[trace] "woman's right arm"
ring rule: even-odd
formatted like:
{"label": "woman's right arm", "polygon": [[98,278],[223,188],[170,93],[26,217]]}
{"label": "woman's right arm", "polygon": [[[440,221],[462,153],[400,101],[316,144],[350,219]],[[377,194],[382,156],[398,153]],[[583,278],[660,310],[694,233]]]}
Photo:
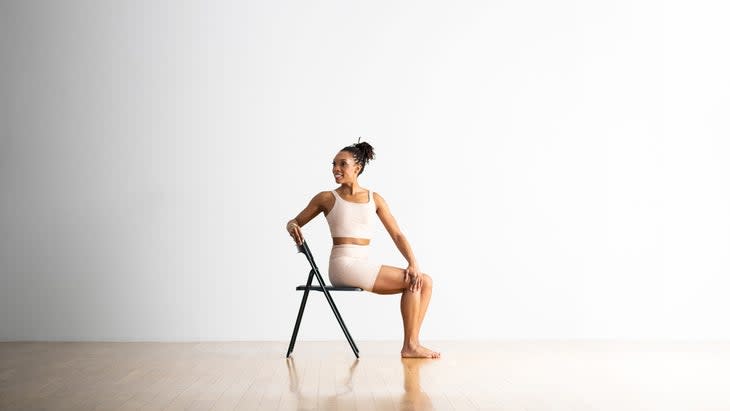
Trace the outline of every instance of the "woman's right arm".
{"label": "woman's right arm", "polygon": [[303,237],[301,227],[305,225],[320,213],[325,211],[326,198],[327,192],[321,192],[314,196],[307,206],[293,219],[287,222],[286,228],[290,235],[298,245],[302,245]]}

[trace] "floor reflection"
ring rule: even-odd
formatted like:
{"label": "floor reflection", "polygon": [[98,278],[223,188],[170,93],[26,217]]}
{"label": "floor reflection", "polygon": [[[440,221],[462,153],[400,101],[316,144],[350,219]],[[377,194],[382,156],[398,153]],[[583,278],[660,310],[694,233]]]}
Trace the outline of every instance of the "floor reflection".
{"label": "floor reflection", "polygon": [[[362,361],[355,358],[347,368],[343,363],[342,368],[336,367],[325,372],[320,364],[299,371],[293,357],[286,359],[289,380],[290,404],[286,405],[300,410],[311,409],[341,410],[356,409],[364,407],[378,409],[385,408],[392,409],[396,407],[400,410],[434,410],[431,399],[421,386],[421,369],[424,365],[434,361],[429,359],[400,359],[402,368],[402,391],[397,388],[398,381],[397,368],[386,367],[381,369],[383,364],[371,363],[366,362],[364,375],[357,377],[356,372]],[[392,382],[393,386],[384,392],[378,388],[384,379]],[[376,367],[369,370],[368,365]],[[373,384],[376,379],[379,383]],[[329,391],[329,395],[323,393]]]}
{"label": "floor reflection", "polygon": [[421,378],[420,371],[422,366],[434,360],[430,359],[407,358],[402,358],[403,373],[404,381],[403,383],[404,393],[401,399],[400,410],[434,410],[433,405],[430,398],[427,393],[423,391],[421,384]]}
{"label": "floor reflection", "polygon": [[[293,357],[290,357],[286,359],[289,378],[289,391],[296,396],[297,410],[308,410],[313,408],[330,410],[349,409],[356,409],[354,401],[353,390],[353,377],[360,362],[359,359],[354,359],[346,371],[344,380],[335,381],[335,394],[323,398],[316,395],[308,395],[302,392],[308,390],[303,388],[304,381],[301,379]],[[320,375],[315,374],[314,377],[319,381]],[[308,388],[315,388],[317,385],[313,385]],[[320,392],[318,386],[316,392]],[[303,373],[307,374],[306,369]]]}

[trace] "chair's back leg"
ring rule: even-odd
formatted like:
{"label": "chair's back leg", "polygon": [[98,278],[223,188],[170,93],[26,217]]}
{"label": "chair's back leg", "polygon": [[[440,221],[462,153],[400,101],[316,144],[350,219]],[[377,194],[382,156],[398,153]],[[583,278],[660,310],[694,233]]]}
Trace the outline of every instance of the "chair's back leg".
{"label": "chair's back leg", "polygon": [[312,270],[316,276],[319,283],[322,288],[324,294],[335,316],[345,335],[347,340],[350,345],[353,352],[358,359],[359,357],[359,350],[356,345],[345,324],[328,290],[326,289],[324,281],[319,271],[315,269],[316,270]]}

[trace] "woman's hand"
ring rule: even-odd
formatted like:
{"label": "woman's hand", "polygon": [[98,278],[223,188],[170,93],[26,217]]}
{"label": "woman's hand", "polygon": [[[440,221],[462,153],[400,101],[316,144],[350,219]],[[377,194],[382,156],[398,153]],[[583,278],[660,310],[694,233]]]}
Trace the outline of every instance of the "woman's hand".
{"label": "woman's hand", "polygon": [[420,291],[422,283],[422,274],[417,264],[409,264],[407,268],[404,271],[404,281],[409,282],[408,291],[412,292],[416,292]]}
{"label": "woman's hand", "polygon": [[301,227],[297,224],[296,220],[290,220],[286,227],[287,230],[297,245],[301,245],[303,240],[303,236],[301,231]]}

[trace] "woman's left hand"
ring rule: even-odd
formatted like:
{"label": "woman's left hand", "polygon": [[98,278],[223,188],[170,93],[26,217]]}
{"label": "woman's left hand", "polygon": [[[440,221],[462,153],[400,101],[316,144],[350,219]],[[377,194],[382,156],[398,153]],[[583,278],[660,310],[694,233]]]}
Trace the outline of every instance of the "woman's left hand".
{"label": "woman's left hand", "polygon": [[422,274],[417,264],[410,264],[405,270],[405,281],[409,283],[408,291],[412,292],[416,292],[420,291],[422,283]]}

